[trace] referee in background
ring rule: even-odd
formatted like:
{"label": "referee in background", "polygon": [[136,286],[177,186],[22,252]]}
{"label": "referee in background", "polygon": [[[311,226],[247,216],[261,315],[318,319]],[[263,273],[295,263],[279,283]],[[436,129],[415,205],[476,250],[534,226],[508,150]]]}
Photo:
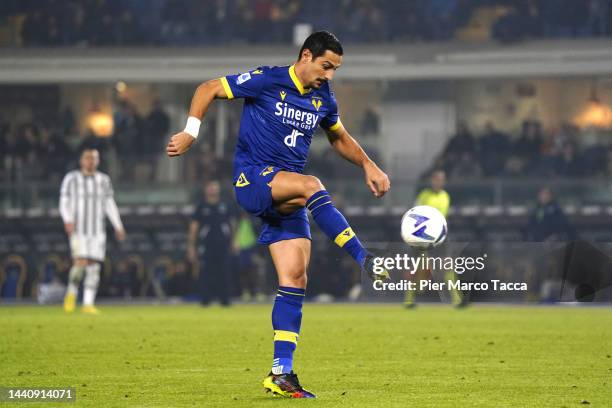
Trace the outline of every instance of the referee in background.
{"label": "referee in background", "polygon": [[[416,199],[415,206],[426,205],[435,208],[441,212],[446,218],[450,204],[450,195],[444,189],[446,181],[446,173],[442,170],[434,170],[430,176],[430,186],[421,190]],[[450,292],[452,304],[457,307],[466,306],[463,302],[461,293],[456,289],[451,289]],[[410,309],[416,306],[415,300],[416,290],[407,290],[405,300],[405,307]],[[444,273],[444,282],[455,281],[454,270],[446,270]],[[423,274],[431,271],[421,269],[416,272],[416,276],[421,275],[421,280]],[[421,252],[427,257],[426,251]]]}
{"label": "referee in background", "polygon": [[197,206],[190,222],[188,236],[188,257],[191,262],[199,264],[199,280],[198,284],[200,293],[202,306],[208,306],[213,297],[218,297],[221,306],[230,306],[231,277],[232,271],[231,258],[234,252],[232,239],[235,228],[235,216],[231,206],[221,198],[221,192],[220,183],[216,180],[211,180],[204,185],[204,198]]}

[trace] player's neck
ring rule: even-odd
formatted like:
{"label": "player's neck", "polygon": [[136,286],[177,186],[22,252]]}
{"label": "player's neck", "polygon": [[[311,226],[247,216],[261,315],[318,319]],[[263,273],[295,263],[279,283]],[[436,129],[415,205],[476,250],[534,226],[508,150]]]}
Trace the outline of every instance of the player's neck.
{"label": "player's neck", "polygon": [[85,176],[93,176],[95,174],[95,170],[93,171],[87,171],[83,169],[81,169],[81,173]]}
{"label": "player's neck", "polygon": [[306,85],[306,82],[304,78],[304,66],[298,62],[294,62],[294,71],[298,80],[304,89],[310,89],[310,87]]}

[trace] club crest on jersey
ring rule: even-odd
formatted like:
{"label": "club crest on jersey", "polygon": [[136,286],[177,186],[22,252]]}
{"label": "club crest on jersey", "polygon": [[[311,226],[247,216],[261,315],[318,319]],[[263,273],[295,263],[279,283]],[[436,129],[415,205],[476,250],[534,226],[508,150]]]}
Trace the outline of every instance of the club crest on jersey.
{"label": "club crest on jersey", "polygon": [[251,74],[248,72],[241,74],[236,80],[236,84],[239,85],[251,79]]}
{"label": "club crest on jersey", "polygon": [[311,102],[314,107],[318,112],[319,110],[322,105],[322,101],[319,99],[312,98]]}
{"label": "club crest on jersey", "polygon": [[304,136],[304,134],[295,129],[294,129],[290,135],[288,135],[284,138],[284,142],[288,147],[292,147],[292,148],[296,147],[297,143],[297,138],[300,136]]}
{"label": "club crest on jersey", "polygon": [[274,171],[274,167],[272,166],[267,166],[260,174],[261,176],[265,176],[273,172]]}
{"label": "club crest on jersey", "polygon": [[286,92],[284,91],[280,91],[280,96],[282,101],[284,101],[286,96]]}

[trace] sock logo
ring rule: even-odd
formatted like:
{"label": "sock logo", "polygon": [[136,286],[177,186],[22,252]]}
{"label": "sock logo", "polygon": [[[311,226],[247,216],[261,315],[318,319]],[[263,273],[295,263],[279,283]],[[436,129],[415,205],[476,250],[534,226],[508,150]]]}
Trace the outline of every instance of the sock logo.
{"label": "sock logo", "polygon": [[348,227],[339,234],[336,237],[334,241],[339,247],[343,247],[347,242],[355,236],[355,235],[351,227]]}
{"label": "sock logo", "polygon": [[289,147],[296,147],[297,141],[298,136],[304,136],[304,134],[295,129],[294,129],[291,134],[286,136],[284,139],[284,143]]}

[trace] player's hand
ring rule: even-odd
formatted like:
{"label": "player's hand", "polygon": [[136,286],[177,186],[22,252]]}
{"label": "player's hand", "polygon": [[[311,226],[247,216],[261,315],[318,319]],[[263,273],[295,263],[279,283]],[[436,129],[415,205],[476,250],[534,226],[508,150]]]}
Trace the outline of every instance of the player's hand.
{"label": "player's hand", "polygon": [[390,187],[390,181],[386,173],[383,172],[375,163],[370,161],[364,166],[365,178],[366,183],[375,197],[379,198],[389,191]]}
{"label": "player's hand", "polygon": [[126,233],[124,229],[120,229],[115,231],[115,236],[117,240],[117,241],[122,242],[124,241],[126,237]]}
{"label": "player's hand", "polygon": [[195,138],[185,132],[179,132],[171,137],[166,149],[168,156],[172,157],[179,156],[185,153],[191,146],[195,140]]}
{"label": "player's hand", "polygon": [[69,236],[74,232],[74,223],[65,223],[64,226],[66,234]]}

